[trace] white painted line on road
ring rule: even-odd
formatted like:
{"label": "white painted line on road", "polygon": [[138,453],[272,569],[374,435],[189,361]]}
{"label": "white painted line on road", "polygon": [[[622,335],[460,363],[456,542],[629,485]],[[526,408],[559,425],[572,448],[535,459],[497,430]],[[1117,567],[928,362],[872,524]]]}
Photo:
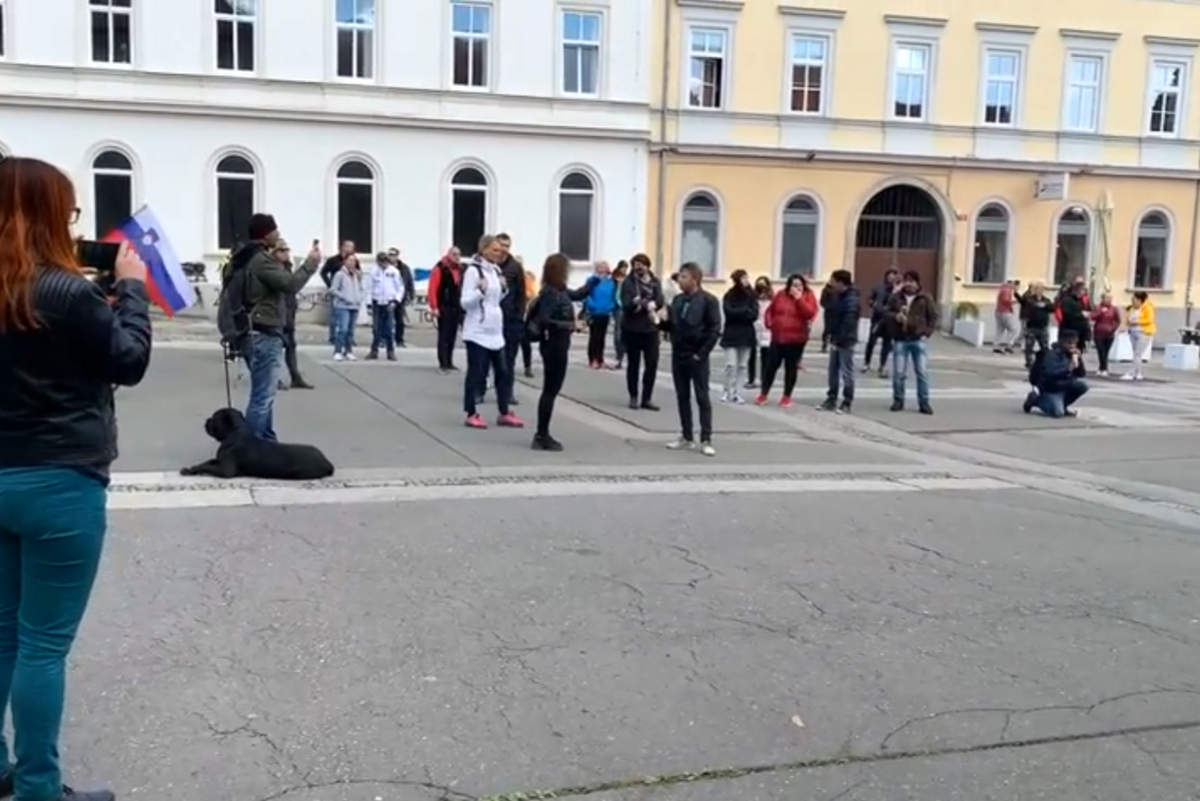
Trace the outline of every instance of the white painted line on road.
{"label": "white painted line on road", "polygon": [[321,505],[529,499],[534,498],[627,495],[718,495],[722,494],[842,492],[904,493],[939,490],[964,490],[969,491],[1015,489],[1016,485],[992,479],[899,477],[893,478],[835,479],[745,479],[581,482],[573,481],[522,481],[490,484],[428,485],[401,484],[370,486],[270,486],[227,488],[200,488],[184,486],[147,491],[115,491],[109,494],[109,508],[115,510],[137,510],[248,506],[271,507]]}

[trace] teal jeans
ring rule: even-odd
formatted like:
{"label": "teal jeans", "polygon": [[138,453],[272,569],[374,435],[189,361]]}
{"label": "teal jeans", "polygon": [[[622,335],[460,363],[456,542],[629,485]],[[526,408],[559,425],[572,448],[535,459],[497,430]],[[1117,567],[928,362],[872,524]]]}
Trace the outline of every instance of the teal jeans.
{"label": "teal jeans", "polygon": [[10,707],[14,732],[15,792],[16,801],[57,801],[63,792],[57,747],[64,702],[65,661],[86,608],[98,567],[106,526],[106,487],[100,479],[66,467],[0,468],[0,775],[9,764],[9,750],[2,733],[5,707]]}

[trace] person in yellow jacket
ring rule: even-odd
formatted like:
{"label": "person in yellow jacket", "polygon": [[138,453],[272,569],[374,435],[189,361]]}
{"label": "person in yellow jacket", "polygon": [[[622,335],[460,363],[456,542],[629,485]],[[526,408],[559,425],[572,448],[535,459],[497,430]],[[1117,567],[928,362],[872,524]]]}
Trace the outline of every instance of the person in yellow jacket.
{"label": "person in yellow jacket", "polygon": [[[527,334],[523,339],[521,345],[521,352],[525,377],[530,378],[534,378],[534,373],[532,367],[532,342]],[[526,299],[532,299],[537,297],[539,292],[538,282],[532,271],[525,270],[524,276]]]}
{"label": "person in yellow jacket", "polygon": [[1145,291],[1134,292],[1133,301],[1127,309],[1127,328],[1132,348],[1133,366],[1131,371],[1122,376],[1123,381],[1139,381],[1144,379],[1142,355],[1147,343],[1156,334],[1155,308]]}

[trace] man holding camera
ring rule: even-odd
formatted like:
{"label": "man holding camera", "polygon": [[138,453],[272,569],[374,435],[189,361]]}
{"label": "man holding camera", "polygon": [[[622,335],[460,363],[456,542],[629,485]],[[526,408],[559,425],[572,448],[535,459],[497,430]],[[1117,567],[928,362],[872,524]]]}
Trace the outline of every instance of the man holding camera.
{"label": "man holding camera", "polygon": [[303,288],[319,266],[321,254],[318,241],[315,240],[304,264],[292,273],[270,254],[280,237],[275,220],[271,215],[258,213],[251,217],[248,232],[250,240],[234,258],[235,262],[247,258],[246,300],[249,311],[250,332],[247,352],[251,375],[251,388],[246,414],[248,427],[255,436],[270,441],[277,441],[273,425],[273,411],[277,385],[277,373],[284,349],[288,298]]}
{"label": "man holding camera", "polygon": [[1073,330],[1068,329],[1061,332],[1059,340],[1048,349],[1039,352],[1030,371],[1029,380],[1034,389],[1029,392],[1022,408],[1027,414],[1037,407],[1047,416],[1054,418],[1074,417],[1078,414],[1070,407],[1089,390],[1084,379],[1086,372],[1081,353],[1079,335]]}

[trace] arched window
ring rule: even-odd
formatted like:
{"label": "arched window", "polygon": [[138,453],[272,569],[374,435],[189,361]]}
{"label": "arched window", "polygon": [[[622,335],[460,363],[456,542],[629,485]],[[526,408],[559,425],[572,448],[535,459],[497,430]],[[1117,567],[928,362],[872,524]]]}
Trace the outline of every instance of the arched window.
{"label": "arched window", "polygon": [[1086,277],[1088,272],[1087,264],[1090,247],[1091,222],[1085,211],[1078,207],[1073,207],[1063,212],[1057,223],[1055,265],[1053,281],[1057,287],[1078,276]]}
{"label": "arched window", "polygon": [[720,210],[716,199],[706,192],[697,192],[689,197],[684,205],[681,224],[680,262],[696,262],[707,275],[715,275],[717,270],[719,225]]}
{"label": "arched window", "polygon": [[249,221],[254,212],[255,184],[255,168],[248,159],[240,155],[232,154],[221,159],[216,168],[217,196],[217,216],[218,248],[229,249],[247,239]]}
{"label": "arched window", "polygon": [[1165,214],[1158,211],[1153,211],[1144,215],[1139,223],[1137,234],[1134,286],[1143,289],[1162,289],[1165,285],[1168,260],[1170,233],[1170,224]]}
{"label": "arched window", "polygon": [[481,170],[473,167],[464,167],[454,174],[451,181],[452,209],[452,239],[454,246],[458,247],[464,256],[476,253],[479,241],[485,232],[487,220],[487,200],[488,186],[487,179]]}
{"label": "arched window", "polygon": [[792,198],[784,208],[782,220],[780,275],[784,277],[798,272],[811,278],[814,274],[817,242],[820,221],[818,206],[809,196],[799,195]]}
{"label": "arched window", "polygon": [[103,237],[117,228],[132,214],[133,192],[132,188],[133,178],[132,165],[128,157],[118,151],[106,150],[97,155],[93,162],[94,233],[98,238]]}
{"label": "arched window", "polygon": [[972,275],[971,282],[978,284],[1000,284],[1006,281],[1009,226],[1009,214],[1003,206],[993,203],[984,207],[977,216],[975,223],[975,230]]}
{"label": "arched window", "polygon": [[573,261],[587,261],[591,259],[593,223],[594,196],[595,192],[592,180],[585,173],[573,172],[564,177],[559,187],[559,250]]}
{"label": "arched window", "polygon": [[372,254],[373,250],[375,176],[370,167],[362,162],[356,160],[347,162],[340,167],[337,173],[337,198],[338,242],[353,241],[358,252]]}

